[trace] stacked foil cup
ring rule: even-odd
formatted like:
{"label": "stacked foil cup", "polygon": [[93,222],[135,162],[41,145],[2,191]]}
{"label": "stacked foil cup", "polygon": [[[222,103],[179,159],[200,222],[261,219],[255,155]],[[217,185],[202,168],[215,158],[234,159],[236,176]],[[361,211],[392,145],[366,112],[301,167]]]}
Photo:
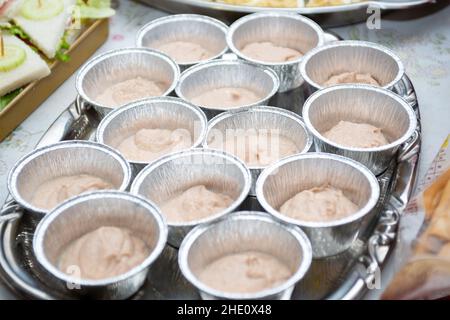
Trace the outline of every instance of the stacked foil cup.
{"label": "stacked foil cup", "polygon": [[[13,197],[26,211],[42,219],[35,233],[33,247],[39,265],[50,276],[51,284],[71,295],[104,299],[121,299],[131,297],[142,286],[151,267],[167,244],[179,250],[178,262],[183,275],[198,289],[203,299],[288,299],[297,283],[306,275],[312,260],[339,254],[351,247],[363,224],[380,214],[375,209],[381,191],[375,176],[382,173],[416,132],[417,121],[413,111],[405,101],[391,91],[404,75],[404,68],[394,53],[379,45],[358,41],[342,41],[325,44],[322,28],[305,17],[283,13],[256,13],[237,20],[230,28],[214,19],[197,15],[179,15],[158,19],[144,26],[136,37],[137,47],[111,51],[93,58],[80,69],[76,83],[81,108],[94,108],[103,119],[95,135],[97,142],[62,142],[33,151],[18,162],[9,175],[8,186]],[[70,276],[58,270],[58,256],[71,241],[96,228],[104,225],[126,227],[140,236],[151,250],[145,262],[120,276],[95,282]],[[292,276],[278,286],[250,294],[231,293],[213,289],[199,279],[199,272],[213,260],[234,252],[254,250],[269,254],[284,262],[292,272]],[[297,147],[297,153],[264,167],[249,166],[233,155],[211,149],[210,140],[217,133],[241,129],[275,130],[292,140]],[[358,211],[344,219],[319,222],[300,221],[279,213],[280,206],[300,191],[327,184],[340,188],[358,207]],[[136,127],[182,128],[190,132],[193,144],[185,150],[170,153],[151,161],[136,161],[125,157],[116,150],[120,141],[134,132]],[[226,209],[207,218],[186,222],[167,221],[158,207],[172,196],[198,183],[230,196],[234,200]],[[116,190],[89,192],[67,200],[50,210],[35,207],[31,201],[35,188],[52,178],[85,173],[109,179]],[[371,123],[384,129],[390,144],[378,148],[362,149],[344,147],[326,139],[322,134],[341,120]],[[97,97],[112,84],[137,77],[148,77],[166,85],[161,97],[148,97],[113,108],[99,103]],[[212,108],[192,104],[192,99],[201,92],[225,86],[241,86],[258,92],[262,98],[253,104],[230,108]],[[243,46],[253,41],[271,41],[275,44],[289,46],[303,53],[303,57],[284,63],[269,63],[255,60],[241,53]],[[156,48],[165,41],[186,41],[191,38],[206,42],[214,54],[206,60],[178,63]],[[380,87],[346,84],[325,88],[322,84],[331,76],[346,70],[372,74],[380,83]],[[310,96],[304,105],[290,98],[304,93]],[[229,49],[237,56],[231,59],[222,57]],[[79,286],[81,290],[68,290],[67,284]],[[288,96],[288,103],[281,102]]]}

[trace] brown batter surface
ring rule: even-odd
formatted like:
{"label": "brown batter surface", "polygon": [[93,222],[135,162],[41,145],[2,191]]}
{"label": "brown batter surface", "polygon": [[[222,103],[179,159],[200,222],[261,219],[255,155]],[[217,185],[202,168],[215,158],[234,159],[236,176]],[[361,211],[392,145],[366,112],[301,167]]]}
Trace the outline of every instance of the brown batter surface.
{"label": "brown batter surface", "polygon": [[340,189],[328,186],[324,186],[320,187],[316,187],[308,190],[304,190],[285,202],[280,208],[280,212],[285,215],[299,220],[306,221],[326,222],[344,218],[354,213],[358,210],[358,206],[346,197]]}
{"label": "brown batter surface", "polygon": [[257,102],[263,98],[255,92],[251,90],[245,88],[233,87],[224,87],[205,91],[205,92],[193,98],[191,102],[197,105],[212,108],[230,108],[248,105],[253,104]]}
{"label": "brown batter surface", "polygon": [[152,161],[168,153],[190,148],[192,145],[191,133],[185,129],[170,130],[166,129],[141,129],[134,134],[126,138],[118,145],[117,149],[128,159],[132,161],[138,161],[147,162]]}
{"label": "brown batter surface", "polygon": [[368,84],[377,86],[381,86],[379,82],[371,75],[367,73],[348,72],[344,72],[336,75],[332,75],[328,80],[323,83],[324,86],[330,86],[339,84],[352,83]]}
{"label": "brown batter surface", "polygon": [[293,273],[284,263],[274,256],[258,251],[249,251],[235,254],[227,255],[214,261],[203,269],[199,275],[199,279],[204,283],[214,289],[231,293],[253,293],[278,286],[290,278]]}
{"label": "brown batter surface", "polygon": [[125,228],[109,227],[101,227],[91,232],[86,234],[72,242],[63,252],[59,261],[59,269],[64,272],[74,276],[78,276],[82,279],[98,280],[117,276],[125,273],[142,263],[150,255],[150,250],[143,240],[133,235],[133,232]]}
{"label": "brown batter surface", "polygon": [[96,101],[101,104],[110,107],[117,107],[131,102],[149,97],[160,96],[164,93],[168,86],[168,85],[161,82],[157,82],[141,77],[138,77],[120,82],[119,82],[106,89],[106,90],[96,97]]}
{"label": "brown batter surface", "polygon": [[114,187],[111,183],[93,175],[85,174],[79,174],[81,175],[64,176],[52,179],[45,182],[37,188],[32,198],[31,203],[35,206],[42,209],[50,210],[67,199],[89,191],[109,189],[114,189]]}
{"label": "brown batter surface", "polygon": [[340,121],[339,123],[323,134],[326,138],[338,144],[348,147],[368,148],[377,147],[388,144],[390,143],[383,134],[380,128],[364,123],[355,123],[347,121]]}
{"label": "brown batter surface", "polygon": [[220,139],[215,139],[209,143],[210,148],[220,149],[233,154],[242,160],[248,165],[253,166],[266,166],[275,162],[284,157],[298,153],[299,151],[295,143],[290,139],[285,136],[279,134],[274,130],[258,130],[252,129],[250,130],[228,130],[225,136]]}
{"label": "brown batter surface", "polygon": [[214,54],[205,47],[200,44],[194,42],[186,41],[174,41],[170,42],[164,43],[154,48],[168,55],[178,63],[186,63],[200,61],[205,60],[211,58]]}
{"label": "brown batter surface", "polygon": [[298,59],[303,55],[300,51],[290,48],[276,45],[271,42],[267,41],[265,42],[253,42],[246,45],[242,48],[242,53],[250,58],[261,61],[268,62],[286,62]]}
{"label": "brown batter surface", "polygon": [[233,199],[227,195],[215,192],[208,189],[203,185],[199,185],[190,188],[178,195],[162,204],[161,206],[161,210],[169,222],[185,222],[199,220],[207,217],[224,210],[230,206],[233,201]]}

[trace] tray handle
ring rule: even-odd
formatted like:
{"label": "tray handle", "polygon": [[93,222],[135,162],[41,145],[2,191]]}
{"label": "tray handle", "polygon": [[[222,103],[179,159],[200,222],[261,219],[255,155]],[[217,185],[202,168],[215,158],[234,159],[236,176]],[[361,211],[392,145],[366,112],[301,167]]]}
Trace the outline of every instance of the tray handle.
{"label": "tray handle", "polygon": [[20,218],[23,214],[19,205],[13,200],[8,201],[0,211],[0,224]]}
{"label": "tray handle", "polygon": [[381,215],[380,220],[373,235],[369,238],[367,248],[368,248],[367,253],[360,258],[360,262],[365,268],[366,273],[361,275],[366,285],[369,287],[380,273],[380,268],[389,252],[381,249],[384,247],[391,245],[396,239],[396,231],[398,227],[400,216],[399,212],[393,204],[388,204],[388,209],[383,211]]}
{"label": "tray handle", "polygon": [[398,161],[399,162],[403,162],[408,160],[419,153],[420,145],[420,133],[418,127],[413,133],[409,139],[404,143],[400,149],[397,157]]}

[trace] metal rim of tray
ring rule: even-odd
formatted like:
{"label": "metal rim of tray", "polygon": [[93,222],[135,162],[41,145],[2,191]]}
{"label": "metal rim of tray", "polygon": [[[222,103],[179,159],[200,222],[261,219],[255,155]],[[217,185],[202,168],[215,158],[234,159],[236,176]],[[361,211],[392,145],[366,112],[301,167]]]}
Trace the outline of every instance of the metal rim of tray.
{"label": "metal rim of tray", "polygon": [[331,6],[315,7],[279,8],[260,7],[228,4],[212,2],[205,0],[137,0],[146,5],[165,11],[173,13],[192,13],[208,15],[224,21],[232,22],[246,14],[257,12],[272,11],[276,11],[306,15],[317,22],[323,27],[333,27],[346,25],[364,21],[375,12],[375,9],[384,13],[393,12],[397,10],[412,10],[416,7],[420,9],[421,7],[436,1],[433,0],[375,0]]}
{"label": "metal rim of tray", "polygon": [[[347,274],[345,279],[334,292],[327,295],[325,299],[355,299],[362,296],[367,291],[367,286],[372,283],[389,256],[395,244],[400,213],[405,207],[410,198],[416,178],[420,148],[421,135],[419,106],[414,88],[406,74],[401,81],[394,86],[394,91],[406,100],[415,111],[419,121],[418,127],[414,136],[408,141],[403,149],[399,154],[393,173],[398,178],[388,182],[390,194],[385,200],[381,215],[367,241],[367,246],[358,260]],[[59,299],[59,296],[40,289],[38,285],[33,285],[39,282],[16,261],[13,254],[16,240],[13,236],[21,215],[16,213],[20,208],[9,198],[1,210],[0,223],[0,277],[7,286],[16,293],[29,298],[46,299]],[[74,103],[62,113],[49,128],[38,143],[37,147],[60,141],[67,133],[76,121],[83,121],[80,116],[83,111],[78,108],[79,103]],[[77,139],[76,132],[73,139]]]}
{"label": "metal rim of tray", "polygon": [[367,1],[331,6],[306,7],[288,8],[258,7],[254,6],[236,5],[223,3],[211,2],[207,0],[167,0],[165,1],[196,7],[200,9],[211,9],[220,11],[224,11],[240,13],[250,13],[260,11],[274,10],[288,12],[294,12],[302,14],[325,14],[339,12],[351,11],[363,9],[370,7],[376,7],[385,10],[404,9],[420,5],[431,2],[430,0],[391,1]]}

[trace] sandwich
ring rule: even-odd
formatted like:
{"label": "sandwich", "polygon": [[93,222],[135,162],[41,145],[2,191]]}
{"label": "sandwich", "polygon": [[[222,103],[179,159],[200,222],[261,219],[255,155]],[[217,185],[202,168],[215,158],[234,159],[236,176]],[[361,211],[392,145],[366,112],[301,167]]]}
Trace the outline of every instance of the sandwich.
{"label": "sandwich", "polygon": [[22,0],[20,7],[13,17],[12,21],[17,26],[28,36],[30,42],[44,54],[48,59],[54,59],[63,42],[63,37],[66,30],[70,25],[72,16],[72,11],[77,0]]}
{"label": "sandwich", "polygon": [[0,111],[19,94],[24,86],[34,81],[42,78],[50,74],[49,65],[56,60],[67,61],[71,58],[65,53],[83,28],[90,20],[110,17],[116,13],[110,6],[110,0],[0,0],[0,51],[0,100]]}
{"label": "sandwich", "polygon": [[[30,44],[41,52],[49,60],[56,59],[66,61],[65,51],[69,50],[68,35],[72,32],[82,29],[82,24],[88,20],[106,18],[111,17],[115,12],[110,6],[110,0],[87,0],[86,2],[82,0],[0,0],[0,17],[3,16],[3,23],[0,27],[19,37]],[[9,23],[6,26],[5,21]]]}
{"label": "sandwich", "polygon": [[33,50],[24,42],[17,37],[9,34],[2,34],[2,39],[0,45],[0,110],[16,96],[20,93],[20,88],[27,84],[45,77],[51,73],[47,63]]}

